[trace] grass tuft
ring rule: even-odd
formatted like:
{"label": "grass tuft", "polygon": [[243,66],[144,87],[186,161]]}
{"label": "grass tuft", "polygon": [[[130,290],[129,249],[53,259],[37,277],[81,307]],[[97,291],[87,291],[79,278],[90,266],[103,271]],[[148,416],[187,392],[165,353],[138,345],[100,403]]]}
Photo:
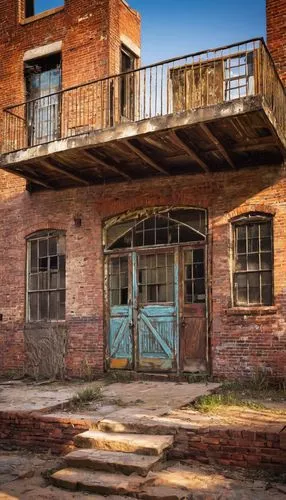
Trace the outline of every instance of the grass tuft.
{"label": "grass tuft", "polygon": [[263,401],[284,402],[286,397],[286,389],[285,384],[281,383],[275,385],[271,384],[268,377],[266,377],[264,373],[258,372],[253,378],[247,381],[223,383],[221,387],[216,392],[212,394],[200,397],[191,405],[198,411],[206,413],[215,412],[224,407],[235,406],[233,407],[248,408],[257,410],[266,408]]}
{"label": "grass tuft", "polygon": [[102,400],[102,387],[97,385],[93,386],[87,387],[86,388],[80,391],[74,395],[71,401],[72,406],[78,407],[83,406],[91,402],[98,401]]}

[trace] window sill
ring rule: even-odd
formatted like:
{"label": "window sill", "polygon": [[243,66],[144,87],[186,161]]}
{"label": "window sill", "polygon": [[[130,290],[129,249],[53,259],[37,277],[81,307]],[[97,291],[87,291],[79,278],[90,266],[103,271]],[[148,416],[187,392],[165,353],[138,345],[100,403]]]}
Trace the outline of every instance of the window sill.
{"label": "window sill", "polygon": [[226,310],[228,316],[258,316],[269,315],[273,315],[277,313],[277,307],[275,306],[252,306],[248,307],[233,307]]}
{"label": "window sill", "polygon": [[64,6],[59,6],[40,13],[30,17],[26,18],[20,20],[20,24],[23,25],[29,24],[33,22],[44,18],[55,14],[64,10]]}

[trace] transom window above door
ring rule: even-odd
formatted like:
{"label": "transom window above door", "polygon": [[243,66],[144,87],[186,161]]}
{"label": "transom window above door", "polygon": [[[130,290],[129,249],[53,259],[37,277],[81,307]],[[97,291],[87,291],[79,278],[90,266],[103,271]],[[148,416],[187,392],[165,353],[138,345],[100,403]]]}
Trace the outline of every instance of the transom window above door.
{"label": "transom window above door", "polygon": [[151,210],[149,214],[146,210],[137,213],[137,217],[124,217],[120,220],[111,221],[106,228],[106,250],[115,250],[142,247],[163,246],[184,243],[190,243],[204,241],[206,238],[206,212],[201,209],[180,209],[169,210],[163,209]]}

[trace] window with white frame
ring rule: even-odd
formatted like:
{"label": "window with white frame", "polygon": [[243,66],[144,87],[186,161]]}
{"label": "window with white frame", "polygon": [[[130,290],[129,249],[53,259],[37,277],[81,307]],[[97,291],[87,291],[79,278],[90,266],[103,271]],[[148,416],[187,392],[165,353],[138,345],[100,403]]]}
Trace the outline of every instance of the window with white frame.
{"label": "window with white frame", "polygon": [[273,304],[273,247],[272,224],[272,217],[267,215],[256,213],[251,213],[241,217],[233,222],[234,268],[233,277],[233,301],[235,306],[269,306]]}
{"label": "window with white frame", "polygon": [[48,230],[36,233],[30,236],[27,241],[27,319],[29,322],[38,321],[56,321],[65,319],[65,298],[66,294],[65,290],[66,286],[65,267],[65,234],[61,231]]}

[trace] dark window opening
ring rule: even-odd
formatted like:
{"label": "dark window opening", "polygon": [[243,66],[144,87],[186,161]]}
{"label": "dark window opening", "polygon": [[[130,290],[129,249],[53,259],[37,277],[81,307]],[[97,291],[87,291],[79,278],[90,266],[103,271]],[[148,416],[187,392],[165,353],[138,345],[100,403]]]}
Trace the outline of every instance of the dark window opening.
{"label": "dark window opening", "polygon": [[63,233],[51,231],[34,234],[28,241],[28,280],[27,284],[28,302],[27,318],[29,322],[38,321],[42,321],[61,320],[65,319],[65,237]]}
{"label": "dark window opening", "polygon": [[184,290],[185,304],[204,303],[206,299],[205,288],[205,272],[204,253],[204,249],[191,249],[184,252]]}
{"label": "dark window opening", "polygon": [[128,305],[128,293],[129,289],[128,278],[128,259],[127,255],[122,257],[118,257],[110,259],[109,270],[109,279],[110,299],[110,303],[111,307],[114,306]]}
{"label": "dark window opening", "polygon": [[49,10],[55,8],[59,7],[64,6],[64,0],[25,0],[25,17],[28,18],[41,13]]}
{"label": "dark window opening", "polygon": [[29,101],[27,105],[27,115],[28,129],[29,147],[38,144],[55,140],[60,136],[60,96],[59,92],[61,88],[61,54],[57,53],[52,55],[34,60],[25,63],[25,75],[27,99]]}
{"label": "dark window opening", "polygon": [[243,219],[234,223],[234,275],[233,279],[234,289],[234,305],[238,306],[261,305],[270,306],[273,302],[273,250],[272,227],[272,220],[268,217],[250,216],[247,220]]}
{"label": "dark window opening", "polygon": [[[134,73],[130,73],[121,77],[121,87],[120,91],[121,103],[121,116],[126,118],[130,120],[134,120],[135,114],[134,108],[135,88],[135,77]],[[132,71],[136,68],[136,56],[123,46],[121,49],[121,73],[124,73]]]}

